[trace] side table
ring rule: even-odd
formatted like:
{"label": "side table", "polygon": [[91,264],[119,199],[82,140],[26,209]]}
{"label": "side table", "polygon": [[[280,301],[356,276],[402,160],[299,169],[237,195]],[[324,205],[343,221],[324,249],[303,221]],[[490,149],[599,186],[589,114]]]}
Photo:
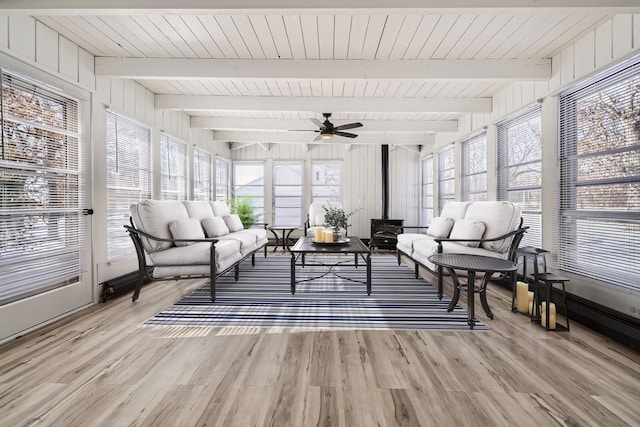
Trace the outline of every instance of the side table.
{"label": "side table", "polygon": [[[472,330],[475,324],[474,301],[474,297],[475,293],[479,293],[481,304],[488,318],[493,319],[493,314],[488,305],[486,298],[486,290],[489,280],[494,273],[505,273],[514,272],[517,267],[516,263],[503,259],[477,255],[463,254],[438,254],[428,257],[429,261],[436,265],[447,268],[452,278],[454,287],[454,294],[448,308],[449,312],[453,310],[458,301],[461,289],[467,291],[468,303],[468,324]],[[462,284],[460,282],[456,270],[467,270],[467,282]],[[475,286],[475,275],[479,272],[484,273],[479,286]],[[515,274],[513,274],[511,279],[515,282]]]}
{"label": "side table", "polygon": [[[542,272],[547,274],[546,256],[547,250],[530,246],[527,246],[516,249],[516,264],[521,257],[523,258],[523,272],[522,276],[525,283],[530,283],[530,280],[527,276],[527,262],[529,258],[533,260],[533,275],[537,275],[539,272],[539,265],[538,261],[541,257],[543,267]],[[514,281],[512,292],[512,312],[517,312],[515,299],[516,295],[516,286]],[[531,283],[533,280],[531,277]]]}
{"label": "side table", "polygon": [[[289,238],[292,232],[301,226],[272,226],[267,229],[274,235],[276,241],[274,247],[273,252],[275,252],[280,245],[284,249],[282,250],[289,251],[289,246],[288,244]],[[277,233],[278,231],[282,233],[280,237]]]}

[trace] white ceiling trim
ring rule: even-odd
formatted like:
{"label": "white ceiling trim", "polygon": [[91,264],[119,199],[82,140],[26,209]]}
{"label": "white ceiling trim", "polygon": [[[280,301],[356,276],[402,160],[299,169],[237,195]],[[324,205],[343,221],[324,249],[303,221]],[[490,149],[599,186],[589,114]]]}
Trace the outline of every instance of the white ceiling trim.
{"label": "white ceiling trim", "polygon": [[395,0],[390,8],[389,0],[326,0],[322,2],[322,8],[318,8],[317,3],[311,2],[305,3],[298,0],[271,0],[267,3],[263,0],[217,0],[213,9],[210,0],[62,0],[54,1],[34,0],[1,0],[0,9],[11,13],[54,15],[76,15],[99,14],[111,15],[122,14],[126,15],[156,13],[174,14],[185,13],[193,14],[200,13],[232,13],[241,10],[251,13],[265,13],[286,10],[293,13],[308,12],[316,13],[324,11],[333,14],[337,10],[347,13],[355,9],[364,9],[370,12],[389,9],[413,11],[446,12],[457,11],[462,8],[468,11],[486,12],[497,11],[525,11],[529,13],[536,11],[547,13],[558,10],[579,8],[583,11],[593,10],[604,11],[608,13],[632,13],[638,10],[637,0],[500,0],[431,0],[427,3],[423,0]]}
{"label": "white ceiling trim", "polygon": [[[310,120],[262,119],[227,118],[195,117],[191,117],[190,124],[191,129],[208,129],[232,131],[246,130],[261,131],[318,130],[318,128]],[[391,120],[376,120],[372,121],[361,121],[363,127],[348,131],[360,134],[375,132],[421,133],[432,132],[455,132],[459,129],[457,120],[425,121]],[[338,127],[343,121],[331,119],[332,123]]]}
{"label": "white ceiling trim", "polygon": [[447,60],[293,60],[279,59],[196,59],[174,58],[131,58],[97,57],[95,61],[95,75],[101,77],[123,79],[205,79],[210,78],[223,79],[251,78],[256,79],[377,79],[407,80],[432,79],[474,79],[547,80],[551,78],[551,59],[469,59]]}
{"label": "white ceiling trim", "polygon": [[414,113],[418,112],[427,113],[437,112],[442,113],[490,113],[492,106],[492,98],[348,98],[326,97],[274,97],[232,96],[167,95],[155,95],[155,108],[159,109],[189,111],[214,111],[218,110],[237,111],[308,111],[321,113],[326,112],[362,113],[373,112]]}
{"label": "white ceiling trim", "polygon": [[304,132],[264,132],[242,131],[214,131],[214,140],[220,142],[225,142],[245,144],[252,144],[259,143],[263,144],[274,143],[291,143],[312,144],[316,143],[325,144],[329,143],[350,144],[385,144],[418,145],[426,145],[432,143],[434,139],[432,134],[401,134],[397,133],[381,134],[364,134],[360,135],[356,138],[347,138],[336,136],[330,140],[313,141],[316,136],[316,133]]}

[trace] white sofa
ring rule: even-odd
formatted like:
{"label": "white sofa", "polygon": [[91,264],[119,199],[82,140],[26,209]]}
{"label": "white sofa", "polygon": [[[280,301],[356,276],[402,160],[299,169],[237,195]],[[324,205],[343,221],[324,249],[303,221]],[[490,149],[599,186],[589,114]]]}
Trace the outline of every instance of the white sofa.
{"label": "white sofa", "polygon": [[397,244],[398,261],[400,264],[402,254],[414,260],[416,278],[418,274],[420,265],[437,276],[438,282],[438,295],[442,299],[443,268],[434,266],[427,258],[438,253],[456,253],[482,255],[515,261],[515,253],[527,228],[522,226],[521,207],[506,201],[477,201],[475,202],[448,202],[443,208],[441,215],[433,219],[428,227],[402,227],[406,229],[416,228],[425,232],[399,234]]}
{"label": "white sofa", "polygon": [[139,264],[137,285],[131,300],[136,301],[139,296],[141,286],[146,279],[160,280],[201,277],[209,277],[211,286],[211,300],[215,302],[215,278],[234,268],[236,281],[239,274],[239,264],[250,256],[254,266],[256,252],[263,247],[265,258],[267,240],[266,227],[244,229],[238,215],[231,215],[227,203],[219,201],[171,201],[145,200],[130,206],[131,226],[125,226],[135,245]]}

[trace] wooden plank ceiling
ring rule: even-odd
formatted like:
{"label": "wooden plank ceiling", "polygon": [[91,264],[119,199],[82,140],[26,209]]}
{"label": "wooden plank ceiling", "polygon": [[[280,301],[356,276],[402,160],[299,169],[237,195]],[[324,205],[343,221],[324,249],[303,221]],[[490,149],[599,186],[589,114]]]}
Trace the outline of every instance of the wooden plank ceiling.
{"label": "wooden plank ceiling", "polygon": [[[285,130],[297,121],[310,129],[315,129],[309,118],[322,118],[323,108],[330,108],[337,125],[346,120],[360,120],[366,124],[355,133],[367,134],[367,122],[384,121],[386,126],[369,126],[379,133],[407,132],[428,133],[455,130],[455,119],[469,111],[490,112],[491,98],[496,91],[515,80],[531,81],[548,80],[551,72],[550,57],[568,43],[612,14],[610,9],[567,7],[552,8],[506,7],[499,8],[349,9],[229,9],[221,10],[191,9],[151,10],[142,8],[131,10],[111,6],[107,9],[25,9],[37,19],[96,56],[96,75],[115,78],[132,78],[162,98],[156,98],[156,107],[183,110],[193,117],[193,126],[225,130],[231,139],[243,121],[253,137],[261,130]],[[430,126],[407,126],[407,121],[426,121]],[[263,101],[273,102],[274,107],[263,108]],[[575,1],[563,0],[563,6],[570,6]],[[308,134],[302,133],[300,139],[309,140]],[[486,109],[478,100],[488,100]],[[349,6],[362,2],[349,0]],[[186,0],[189,5],[200,3]]]}

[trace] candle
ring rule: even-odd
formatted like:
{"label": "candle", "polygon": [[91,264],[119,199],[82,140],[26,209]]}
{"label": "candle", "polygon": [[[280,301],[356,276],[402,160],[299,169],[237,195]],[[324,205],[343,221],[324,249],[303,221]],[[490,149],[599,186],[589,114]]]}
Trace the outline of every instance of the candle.
{"label": "candle", "polygon": [[315,235],[315,239],[314,237],[315,242],[323,242],[324,231],[322,227],[315,227],[314,233]]}
{"label": "candle", "polygon": [[518,281],[516,284],[516,308],[519,312],[523,312],[523,313],[527,312],[528,308],[528,284],[523,282]]}
{"label": "candle", "polygon": [[[549,329],[556,329],[556,307],[554,303],[549,303]],[[541,309],[541,325],[546,328],[546,302],[542,302]]]}
{"label": "candle", "polygon": [[528,311],[529,315],[533,315],[533,301],[529,301],[528,306]]}
{"label": "candle", "polygon": [[323,239],[325,243],[333,243],[333,231],[331,230],[325,230]]}

